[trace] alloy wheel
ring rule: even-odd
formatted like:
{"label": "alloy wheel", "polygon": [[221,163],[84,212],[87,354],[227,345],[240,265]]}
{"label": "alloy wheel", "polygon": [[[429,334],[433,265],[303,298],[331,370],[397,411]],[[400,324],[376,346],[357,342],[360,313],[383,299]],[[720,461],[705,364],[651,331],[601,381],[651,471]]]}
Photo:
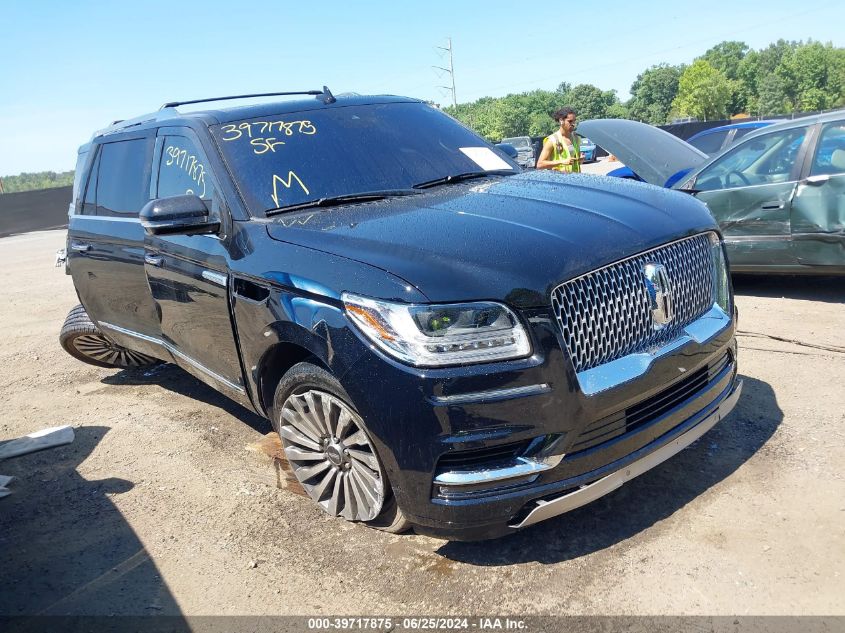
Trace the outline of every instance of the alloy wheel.
{"label": "alloy wheel", "polygon": [[121,367],[138,367],[147,366],[157,360],[144,354],[118,346],[101,334],[84,334],[75,337],[72,341],[73,346],[82,354],[97,361]]}
{"label": "alloy wheel", "polygon": [[310,497],[328,513],[348,520],[367,521],[375,519],[381,511],[385,498],[385,476],[370,440],[357,413],[341,400],[324,391],[311,389],[289,396],[282,407],[280,433],[285,445],[285,455],[296,477]]}

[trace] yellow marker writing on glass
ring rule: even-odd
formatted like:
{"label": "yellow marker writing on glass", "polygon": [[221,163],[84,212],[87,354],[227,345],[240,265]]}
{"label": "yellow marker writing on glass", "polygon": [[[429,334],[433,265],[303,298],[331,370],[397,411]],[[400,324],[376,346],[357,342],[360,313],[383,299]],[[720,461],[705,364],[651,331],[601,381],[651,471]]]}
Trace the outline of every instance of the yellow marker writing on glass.
{"label": "yellow marker writing on glass", "polygon": [[281,184],[285,189],[290,189],[294,180],[295,180],[306,194],[310,193],[308,189],[298,176],[293,171],[289,171],[287,178],[287,180],[273,173],[272,182],[272,186],[273,190],[272,197],[276,207],[280,207],[278,192],[278,185]]}

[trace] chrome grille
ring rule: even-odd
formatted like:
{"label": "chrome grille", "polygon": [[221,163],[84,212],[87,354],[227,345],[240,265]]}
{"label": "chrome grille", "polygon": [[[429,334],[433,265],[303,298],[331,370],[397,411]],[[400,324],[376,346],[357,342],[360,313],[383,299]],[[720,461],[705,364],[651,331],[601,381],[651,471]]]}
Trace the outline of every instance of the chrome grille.
{"label": "chrome grille", "polygon": [[[707,233],[675,242],[610,265],[559,285],[552,291],[552,303],[566,348],[578,372],[593,368],[629,354],[665,344],[678,336],[683,328],[706,312],[714,303],[713,269],[710,240]],[[661,329],[655,330],[642,268],[648,263],[657,263],[665,266],[670,282],[675,314],[673,319]]]}

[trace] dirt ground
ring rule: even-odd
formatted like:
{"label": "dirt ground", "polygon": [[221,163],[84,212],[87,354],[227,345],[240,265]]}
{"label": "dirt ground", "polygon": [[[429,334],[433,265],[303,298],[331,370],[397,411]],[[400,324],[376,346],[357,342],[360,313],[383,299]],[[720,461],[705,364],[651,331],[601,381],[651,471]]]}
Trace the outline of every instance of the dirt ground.
{"label": "dirt ground", "polygon": [[0,304],[0,320],[6,332],[0,344],[0,441],[59,424],[74,425],[77,440],[68,446],[0,462],[0,473],[18,477],[0,503],[0,614],[310,614],[708,614],[845,614],[845,480],[845,279],[745,278],[735,280],[740,317],[740,370],[746,386],[736,410],[691,448],[593,504],[498,541],[472,544],[451,543],[419,536],[392,536],[328,517],[292,489],[279,489],[273,462],[259,446],[270,425],[171,365],[144,373],[100,369],[75,361],[60,348],[56,338],[67,311],[77,303],[70,278],[53,266],[54,251],[65,243],[62,230],[0,238],[0,280],[5,298]]}

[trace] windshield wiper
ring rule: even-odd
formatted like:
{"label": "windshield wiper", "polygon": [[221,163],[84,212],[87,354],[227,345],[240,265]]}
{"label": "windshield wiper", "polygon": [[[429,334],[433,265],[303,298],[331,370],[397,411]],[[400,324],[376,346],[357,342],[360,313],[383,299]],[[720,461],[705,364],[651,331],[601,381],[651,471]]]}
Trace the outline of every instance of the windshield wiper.
{"label": "windshield wiper", "polygon": [[417,195],[420,193],[413,189],[392,189],[388,190],[380,190],[320,198],[318,199],[276,208],[265,211],[267,217],[278,214],[306,208],[338,206],[352,202],[374,201],[390,197],[396,197],[413,195]]}
{"label": "windshield wiper", "polygon": [[511,175],[516,172],[510,169],[505,170],[496,170],[468,172],[442,177],[413,185],[413,189],[424,189],[444,184],[448,184],[494,175]]}

